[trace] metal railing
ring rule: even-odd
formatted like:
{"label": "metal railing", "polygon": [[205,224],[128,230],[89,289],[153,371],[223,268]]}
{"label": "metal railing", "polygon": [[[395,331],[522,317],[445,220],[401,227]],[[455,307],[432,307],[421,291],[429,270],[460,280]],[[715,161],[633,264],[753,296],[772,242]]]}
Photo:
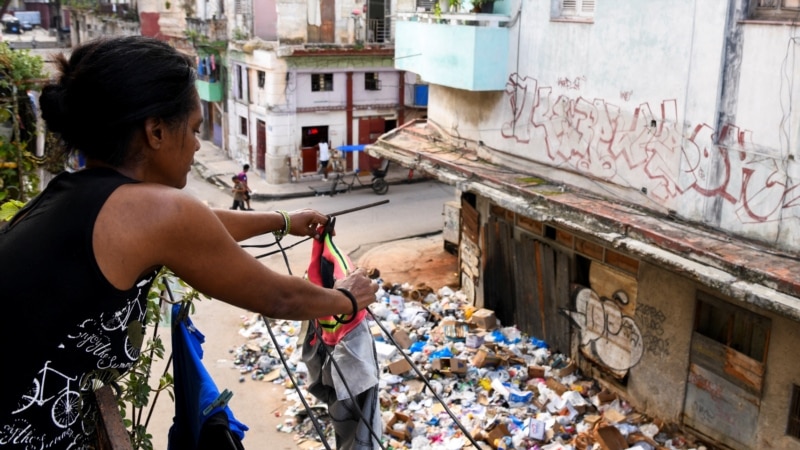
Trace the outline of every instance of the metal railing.
{"label": "metal railing", "polygon": [[389,43],[394,41],[394,37],[392,27],[392,21],[389,17],[382,19],[367,19],[366,24],[366,42],[371,43]]}

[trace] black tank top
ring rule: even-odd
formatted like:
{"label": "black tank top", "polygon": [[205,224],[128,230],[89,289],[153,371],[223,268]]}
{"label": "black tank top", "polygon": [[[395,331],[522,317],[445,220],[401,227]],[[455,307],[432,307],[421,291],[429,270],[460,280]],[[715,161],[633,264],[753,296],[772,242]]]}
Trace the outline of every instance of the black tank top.
{"label": "black tank top", "polygon": [[94,224],[100,210],[108,198],[120,185],[137,182],[109,169],[88,169],[79,172],[60,174],[7,225],[0,229],[0,296],[3,313],[0,317],[0,340],[3,344],[4,373],[0,393],[0,448],[87,448],[94,439],[94,405],[89,399],[95,384],[115,380],[130,367],[138,357],[144,334],[143,323],[147,305],[147,295],[157,271],[140,279],[130,290],[118,291],[101,273],[94,256],[92,238]]}

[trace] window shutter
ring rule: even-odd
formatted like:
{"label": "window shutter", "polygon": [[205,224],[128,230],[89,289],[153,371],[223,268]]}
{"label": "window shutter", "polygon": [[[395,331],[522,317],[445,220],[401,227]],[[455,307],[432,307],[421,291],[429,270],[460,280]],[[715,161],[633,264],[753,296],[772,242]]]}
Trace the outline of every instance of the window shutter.
{"label": "window shutter", "polygon": [[563,0],[562,5],[562,13],[567,14],[576,14],[577,12],[577,4],[578,0]]}
{"label": "window shutter", "polygon": [[595,0],[582,0],[581,5],[581,11],[580,9],[581,14],[589,15],[593,15],[595,7]]}

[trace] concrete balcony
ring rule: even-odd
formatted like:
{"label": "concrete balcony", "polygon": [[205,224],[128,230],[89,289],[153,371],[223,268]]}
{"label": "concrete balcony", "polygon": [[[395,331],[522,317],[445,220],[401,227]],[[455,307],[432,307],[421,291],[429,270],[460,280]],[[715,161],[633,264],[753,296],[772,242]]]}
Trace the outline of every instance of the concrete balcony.
{"label": "concrete balcony", "polygon": [[195,83],[200,99],[209,102],[220,102],[223,98],[223,93],[222,84],[218,81],[213,82],[199,79],[195,81]]}
{"label": "concrete balcony", "polygon": [[395,69],[417,73],[426,82],[471,91],[503,91],[508,78],[509,30],[505,25],[511,20],[508,16],[497,14],[456,13],[435,15],[427,12],[412,13],[398,13],[395,44]]}

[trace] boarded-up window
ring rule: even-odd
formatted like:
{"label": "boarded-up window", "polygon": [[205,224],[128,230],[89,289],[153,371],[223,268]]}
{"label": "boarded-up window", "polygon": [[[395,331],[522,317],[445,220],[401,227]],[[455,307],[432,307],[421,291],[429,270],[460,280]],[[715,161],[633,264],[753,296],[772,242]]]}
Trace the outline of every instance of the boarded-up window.
{"label": "boarded-up window", "polygon": [[758,362],[764,363],[766,359],[766,353],[770,328],[770,320],[741,308],[711,300],[707,294],[701,293],[698,296],[695,330],[699,333],[713,340],[749,357]]}

